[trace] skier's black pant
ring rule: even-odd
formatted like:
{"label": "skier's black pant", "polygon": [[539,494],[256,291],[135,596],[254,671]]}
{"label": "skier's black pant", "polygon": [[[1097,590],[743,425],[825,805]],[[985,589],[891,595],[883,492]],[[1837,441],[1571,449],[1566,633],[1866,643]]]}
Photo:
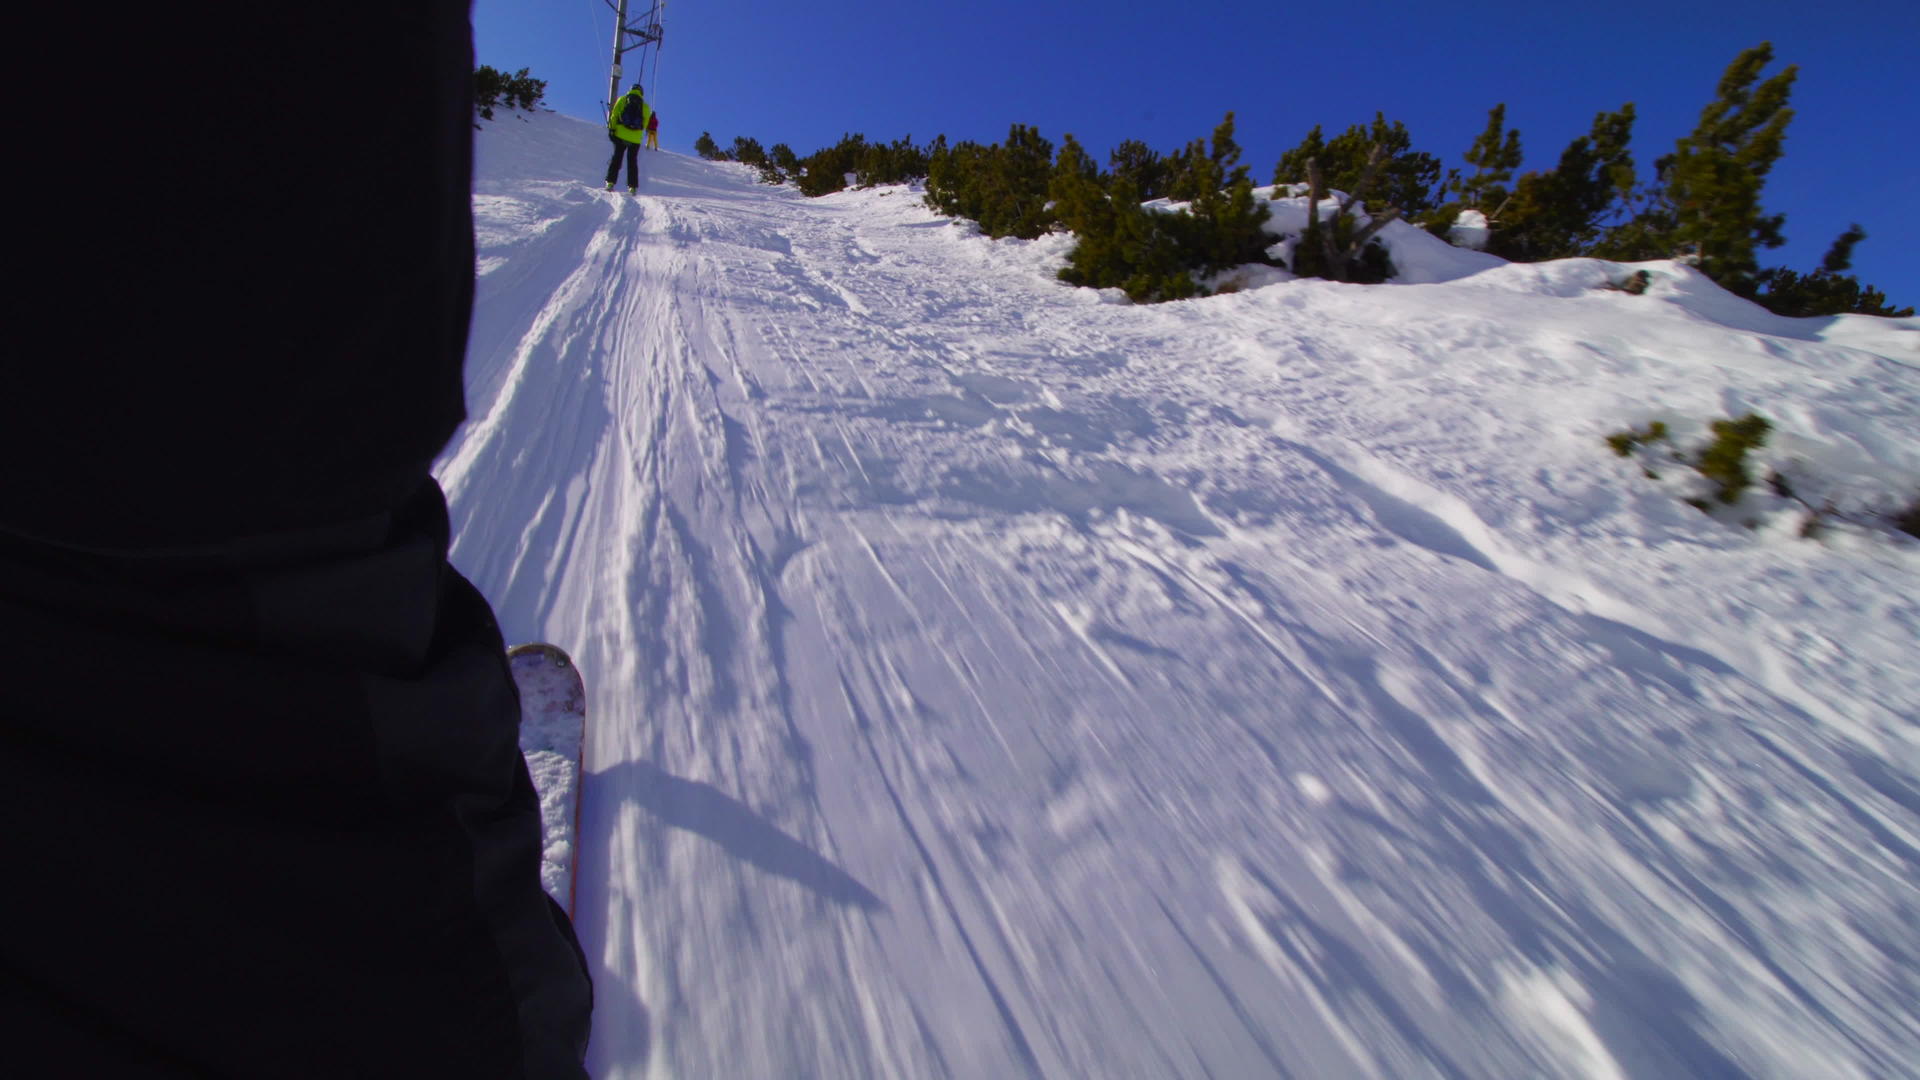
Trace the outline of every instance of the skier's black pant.
{"label": "skier's black pant", "polygon": [[628,142],[611,133],[609,138],[615,148],[607,171],[606,182],[610,185],[616,183],[623,155],[626,163],[627,179],[627,187],[637,189],[638,183],[638,156],[639,144]]}

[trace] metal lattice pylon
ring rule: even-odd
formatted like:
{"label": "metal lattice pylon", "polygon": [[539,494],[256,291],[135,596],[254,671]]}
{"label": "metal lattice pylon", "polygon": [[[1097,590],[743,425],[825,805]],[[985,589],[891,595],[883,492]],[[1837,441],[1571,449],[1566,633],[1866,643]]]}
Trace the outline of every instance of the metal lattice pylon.
{"label": "metal lattice pylon", "polygon": [[619,0],[617,6],[610,0],[606,2],[617,12],[607,103],[608,110],[621,95],[621,83],[625,69],[624,59],[629,52],[640,51],[638,62],[634,66],[632,82],[645,86],[649,47],[657,73],[659,47],[664,33],[660,19],[668,0],[658,0],[645,12],[629,21],[627,0]]}

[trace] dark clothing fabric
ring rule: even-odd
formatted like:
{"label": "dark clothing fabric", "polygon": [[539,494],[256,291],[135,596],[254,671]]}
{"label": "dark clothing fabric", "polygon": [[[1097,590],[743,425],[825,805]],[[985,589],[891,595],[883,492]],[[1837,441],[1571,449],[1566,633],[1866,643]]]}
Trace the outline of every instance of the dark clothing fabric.
{"label": "dark clothing fabric", "polygon": [[[113,31],[131,50],[167,57],[165,151],[144,162],[139,204],[108,204],[83,188],[58,193],[17,256],[45,269],[17,310],[77,351],[9,360],[0,407],[0,751],[0,1020],[0,1074],[38,1061],[73,1076],[581,1077],[592,990],[570,926],[538,886],[539,809],[517,746],[517,699],[488,604],[447,562],[447,509],[427,469],[464,414],[461,370],[474,285],[470,205],[472,52],[465,2],[223,8],[215,15],[126,12]],[[76,14],[34,61],[52,71],[138,67],[97,49],[98,33]],[[296,122],[307,163],[282,175],[262,171]],[[33,122],[25,136],[50,148],[71,135]],[[329,97],[347,71],[364,109]],[[105,104],[83,92],[75,107],[97,116]]]}
{"label": "dark clothing fabric", "polygon": [[[81,117],[141,113],[156,129],[133,182],[88,189],[85,177],[48,194],[29,228],[26,253],[41,241],[23,311],[44,319],[77,355],[15,350],[4,390],[16,396],[0,444],[29,456],[8,462],[0,528],[86,548],[176,548],[323,524],[385,510],[407,496],[464,415],[461,370],[473,293],[471,207],[472,57],[464,2],[401,5],[343,2],[313,11],[263,4],[118,17],[110,35],[91,25],[73,29],[92,70],[143,70],[142,88],[62,78]],[[70,145],[73,119],[43,126],[38,117],[22,126],[27,144]],[[137,54],[123,63],[93,47],[109,38]],[[352,98],[332,91],[351,72]],[[285,158],[290,139],[300,147],[297,166]]]}
{"label": "dark clothing fabric", "polygon": [[[272,550],[162,558],[88,555],[9,539],[0,545],[0,632],[11,666],[34,677],[8,680],[0,755],[0,819],[10,823],[6,865],[59,886],[0,890],[0,927],[32,929],[0,944],[7,981],[25,990],[32,1045],[62,1029],[78,1040],[54,1058],[78,1061],[119,1048],[136,1060],[180,1061],[221,1075],[578,1076],[588,992],[567,928],[538,886],[539,808],[517,748],[517,703],[487,603],[444,562],[446,518],[439,491],[429,480],[396,512],[276,541]],[[122,1066],[70,1075],[135,1075]],[[96,1047],[94,1030],[114,1031],[116,1041]]]}
{"label": "dark clothing fabric", "polygon": [[613,146],[613,153],[607,171],[606,182],[610,185],[616,183],[623,157],[626,164],[627,184],[628,188],[638,188],[638,158],[639,144],[624,141],[615,136],[610,135],[610,141]]}

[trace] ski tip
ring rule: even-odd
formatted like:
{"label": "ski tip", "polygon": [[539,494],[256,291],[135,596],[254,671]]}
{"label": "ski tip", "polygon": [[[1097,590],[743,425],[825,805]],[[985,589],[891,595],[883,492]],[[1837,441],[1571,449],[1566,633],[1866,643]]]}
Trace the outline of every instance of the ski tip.
{"label": "ski tip", "polygon": [[507,655],[510,660],[526,656],[543,655],[555,666],[564,668],[573,667],[573,662],[566,652],[558,647],[547,643],[527,643],[513,646],[507,650]]}

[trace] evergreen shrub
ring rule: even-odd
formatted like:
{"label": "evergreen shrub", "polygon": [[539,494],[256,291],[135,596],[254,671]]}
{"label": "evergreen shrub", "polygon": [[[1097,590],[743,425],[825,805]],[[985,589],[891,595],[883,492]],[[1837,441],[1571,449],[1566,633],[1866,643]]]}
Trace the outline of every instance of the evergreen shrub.
{"label": "evergreen shrub", "polygon": [[848,176],[856,172],[858,160],[868,146],[863,134],[843,134],[842,139],[832,146],[820,149],[800,160],[801,174],[797,179],[797,185],[803,193],[813,198],[842,190],[847,186]]}
{"label": "evergreen shrub", "polygon": [[1766,215],[1759,200],[1766,176],[1783,152],[1785,129],[1795,113],[1786,105],[1798,68],[1791,66],[1763,81],[1757,81],[1773,55],[1769,42],[1741,52],[1722,74],[1715,100],[1703,108],[1694,131],[1676,141],[1674,152],[1656,161],[1656,179],[1637,213],[1609,230],[1589,254],[1624,261],[1683,257],[1709,277],[1737,295],[1753,298],[1758,285],[1757,249],[1781,246],[1784,215]]}
{"label": "evergreen shrub", "polygon": [[1645,429],[1625,429],[1607,436],[1606,442],[1619,457],[1629,457],[1634,449],[1638,446],[1667,440],[1668,428],[1664,422],[1656,420],[1649,423]]}
{"label": "evergreen shrub", "polygon": [[1553,171],[1525,173],[1489,215],[1488,251],[1514,261],[1539,261],[1587,254],[1604,232],[1607,219],[1630,195],[1635,185],[1635,170],[1628,147],[1635,115],[1633,103],[1626,103],[1617,112],[1597,114],[1589,133],[1570,142]]}
{"label": "evergreen shrub", "polygon": [[490,120],[494,118],[494,107],[532,111],[543,99],[547,83],[543,80],[532,78],[525,66],[509,76],[485,64],[474,70],[474,97],[477,114],[481,117]]}
{"label": "evergreen shrub", "polygon": [[[1372,212],[1368,224],[1361,225],[1355,212],[1391,159],[1391,147],[1378,142],[1371,147],[1362,166],[1329,219],[1321,221],[1321,205],[1330,193],[1322,162],[1316,154],[1308,154],[1298,166],[1306,176],[1308,223],[1293,249],[1292,271],[1297,275],[1354,283],[1376,283],[1386,281],[1395,273],[1388,254],[1376,238],[1380,231],[1403,213],[1398,205],[1387,205]],[[1309,150],[1317,143],[1317,128],[1302,147]]]}
{"label": "evergreen shrub", "polygon": [[1129,139],[1123,142],[1109,154],[1109,165],[1113,179],[1124,178],[1132,182],[1140,200],[1145,201],[1161,198],[1167,195],[1172,168],[1171,163],[1141,141]]}
{"label": "evergreen shrub", "polygon": [[984,146],[967,140],[948,148],[942,143],[929,155],[926,202],[940,213],[975,220],[987,236],[1032,239],[1044,234],[1056,220],[1048,206],[1053,157],[1052,144],[1030,126],[1013,124],[1006,142]]}
{"label": "evergreen shrub", "polygon": [[1758,274],[1758,283],[1762,289],[1755,297],[1756,301],[1777,314],[1792,317],[1824,316],[1848,313],[1907,318],[1915,313],[1914,307],[1894,308],[1888,304],[1885,294],[1874,288],[1862,285],[1854,276],[1843,273],[1850,268],[1851,249],[1867,235],[1857,223],[1835,240],[1819,269],[1804,276],[1785,268],[1770,268]]}
{"label": "evergreen shrub", "polygon": [[[910,134],[889,143],[868,143],[855,159],[853,168],[858,186],[863,188],[891,184],[900,184],[924,178],[928,173],[928,151],[915,145]],[[936,141],[943,146],[944,139]]]}
{"label": "evergreen shrub", "polygon": [[758,167],[767,165],[768,161],[765,150],[757,139],[737,135],[733,141],[730,159],[742,163]]}
{"label": "evergreen shrub", "polygon": [[[1257,198],[1233,137],[1234,117],[1230,111],[1214,132],[1211,143],[1196,140],[1179,153],[1162,160],[1136,141],[1123,144],[1109,159],[1125,164],[1125,169],[1107,177],[1069,134],[1056,160],[1048,190],[1056,220],[1079,238],[1058,277],[1071,284],[1100,288],[1121,288],[1135,303],[1183,299],[1207,294],[1194,275],[1219,273],[1248,263],[1275,264],[1267,252],[1274,239],[1263,228],[1271,213],[1265,202]],[[1184,210],[1147,210],[1137,177],[1144,175],[1165,186],[1168,198],[1186,198]]]}
{"label": "evergreen shrub", "polygon": [[1406,219],[1417,220],[1440,205],[1433,194],[1441,174],[1441,163],[1433,155],[1411,149],[1411,138],[1402,122],[1386,123],[1383,113],[1376,113],[1376,120],[1368,127],[1355,125],[1331,140],[1326,140],[1317,124],[1300,144],[1283,154],[1275,168],[1274,185],[1308,183],[1307,162],[1317,160],[1327,188],[1350,193],[1360,186],[1376,146],[1382,153],[1371,185],[1379,203],[1396,207]]}
{"label": "evergreen shrub", "polygon": [[1748,451],[1764,447],[1771,429],[1771,423],[1757,414],[1749,413],[1736,420],[1717,420],[1710,425],[1715,438],[1702,452],[1696,464],[1697,470],[1715,485],[1715,496],[1724,504],[1735,504],[1753,481],[1745,460]]}

